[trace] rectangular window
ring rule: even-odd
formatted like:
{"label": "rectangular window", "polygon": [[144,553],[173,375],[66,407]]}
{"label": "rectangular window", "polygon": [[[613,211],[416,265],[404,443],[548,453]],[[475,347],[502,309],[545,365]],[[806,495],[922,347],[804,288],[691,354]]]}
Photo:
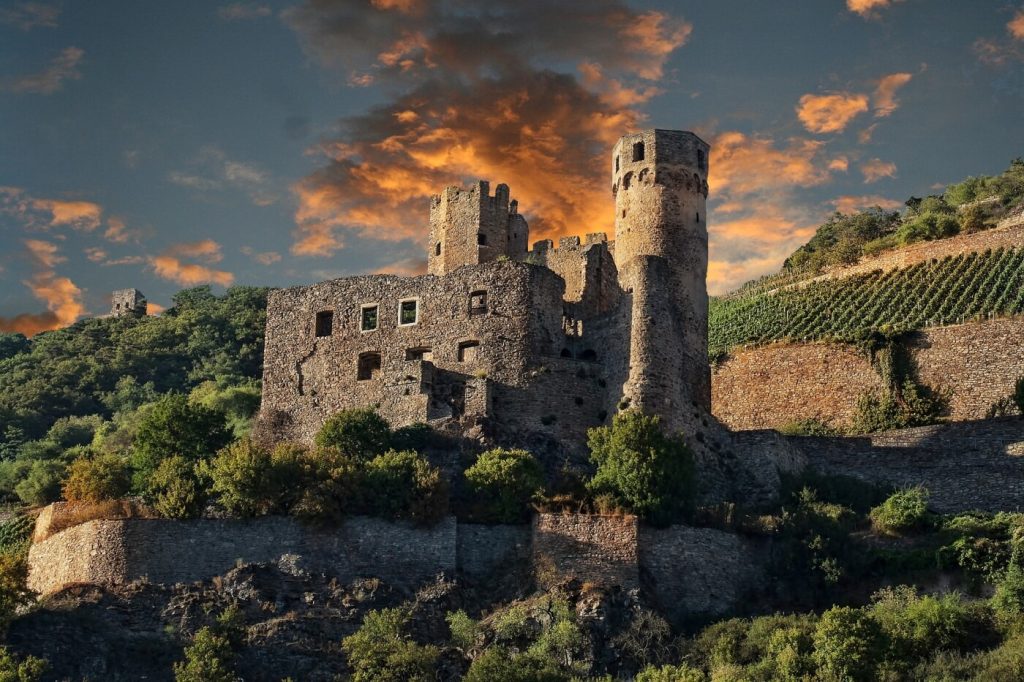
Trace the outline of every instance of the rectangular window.
{"label": "rectangular window", "polygon": [[378,323],[378,306],[374,304],[375,305],[364,305],[361,309],[361,325],[360,327],[362,331],[372,331],[377,329]]}
{"label": "rectangular window", "polygon": [[485,314],[487,311],[487,292],[484,290],[479,290],[471,293],[470,298],[470,314],[473,315]]}
{"label": "rectangular window", "polygon": [[359,355],[357,366],[357,381],[366,381],[374,379],[378,377],[381,369],[381,355],[376,352],[367,352]]}
{"label": "rectangular window", "polygon": [[327,337],[332,335],[333,329],[333,311],[323,311],[316,314],[315,323],[315,333],[317,337]]}
{"label": "rectangular window", "polygon": [[639,142],[632,145],[632,161],[635,162],[644,160],[645,156],[645,150],[643,142]]}
{"label": "rectangular window", "polygon": [[418,322],[418,301],[414,299],[410,300],[404,300],[399,303],[399,323],[401,326],[414,325]]}
{"label": "rectangular window", "polygon": [[486,245],[487,243],[487,239],[486,235],[482,233],[478,233],[477,238],[478,245]]}
{"label": "rectangular window", "polygon": [[478,356],[479,342],[474,340],[475,341],[469,341],[461,342],[458,347],[458,362],[473,362],[477,360]]}
{"label": "rectangular window", "polygon": [[428,347],[418,347],[414,348],[410,348],[406,350],[406,361],[432,361],[432,350]]}

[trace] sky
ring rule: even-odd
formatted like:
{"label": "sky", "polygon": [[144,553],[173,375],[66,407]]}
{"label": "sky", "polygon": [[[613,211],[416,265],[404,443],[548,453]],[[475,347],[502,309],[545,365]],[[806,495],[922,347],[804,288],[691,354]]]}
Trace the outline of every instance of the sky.
{"label": "sky", "polygon": [[159,313],[180,288],[208,284],[218,292],[231,285],[287,286],[364,273],[420,274],[425,268],[429,197],[449,184],[507,182],[531,228],[531,240],[614,230],[609,155],[615,140],[629,131],[651,127],[692,130],[710,143],[709,292],[722,293],[773,270],[832,213],[876,205],[897,209],[908,196],[934,193],[966,176],[998,173],[1024,151],[1024,4],[1000,0],[718,0],[714,2],[597,0],[334,0],[217,2],[209,0],[0,0],[0,330],[33,334],[108,311],[111,290],[136,287]]}

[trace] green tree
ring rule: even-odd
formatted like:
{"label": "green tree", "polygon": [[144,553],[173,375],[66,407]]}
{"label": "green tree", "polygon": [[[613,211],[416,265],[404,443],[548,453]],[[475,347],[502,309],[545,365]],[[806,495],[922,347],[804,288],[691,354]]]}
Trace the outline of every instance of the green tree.
{"label": "green tree", "polygon": [[197,464],[181,456],[174,456],[163,459],[148,481],[147,496],[157,513],[166,518],[182,519],[195,518],[202,514],[207,497],[207,488],[206,481],[197,471]]}
{"label": "green tree", "polygon": [[72,462],[67,471],[68,475],[63,484],[64,497],[69,501],[97,502],[122,498],[129,492],[131,483],[130,469],[125,461],[119,455],[102,453],[94,456],[83,456]]}
{"label": "green tree", "polygon": [[594,493],[610,495],[623,507],[654,523],[667,524],[679,519],[686,513],[693,503],[694,485],[694,464],[691,452],[680,437],[667,435],[661,427],[660,417],[646,415],[638,411],[630,410],[616,415],[611,425],[592,429],[587,433],[591,459],[598,469],[587,487]]}
{"label": "green tree", "polygon": [[366,614],[360,627],[354,634],[344,639],[342,645],[355,682],[425,682],[435,679],[435,666],[440,653],[435,646],[417,644],[409,635],[406,629],[411,616],[405,609],[393,608],[371,611]]}
{"label": "green tree", "polygon": [[348,514],[358,512],[359,508],[358,499],[361,495],[363,476],[362,466],[358,460],[335,449],[319,447],[307,452],[299,446],[282,445],[278,447],[280,457],[293,459],[299,463],[301,474],[301,488],[298,499],[293,507],[293,513],[315,522],[328,523],[338,523]]}
{"label": "green tree", "polygon": [[440,471],[417,453],[409,451],[389,451],[376,457],[366,464],[363,474],[361,490],[361,508],[368,514],[394,520],[404,519],[422,523],[433,523],[444,517],[448,511],[448,487]]}
{"label": "green tree", "polygon": [[372,408],[360,408],[341,411],[328,419],[315,437],[315,445],[324,448],[333,448],[348,456],[354,457],[362,461],[367,461],[385,452],[390,446],[391,432],[389,423]]}
{"label": "green tree", "polygon": [[143,480],[147,479],[163,459],[177,455],[196,461],[209,457],[230,442],[231,437],[226,427],[224,415],[203,406],[190,404],[184,395],[170,395],[161,399],[141,418],[133,445],[133,463]]}
{"label": "green tree", "polygon": [[830,682],[847,682],[872,681],[876,679],[876,670],[884,648],[884,642],[879,625],[864,611],[850,607],[833,607],[822,614],[814,635],[814,656],[821,679]]}
{"label": "green tree", "polygon": [[38,460],[32,463],[25,476],[14,488],[14,492],[23,502],[34,505],[44,505],[58,500],[61,492],[61,483],[65,470],[64,464],[58,461]]}
{"label": "green tree", "polygon": [[474,464],[465,471],[464,475],[474,503],[473,512],[480,520],[499,523],[520,523],[528,514],[530,501],[542,490],[544,481],[543,468],[529,451],[497,448],[481,453]]}
{"label": "green tree", "polygon": [[233,670],[234,653],[227,637],[216,632],[213,628],[203,627],[195,635],[191,644],[184,649],[185,660],[174,664],[174,673],[176,682],[234,682],[238,679]]}
{"label": "green tree", "polygon": [[992,606],[995,612],[1002,618],[1009,621],[1017,619],[1024,614],[1024,563],[1023,551],[1019,543],[1014,549],[1005,574],[999,582],[992,598]]}
{"label": "green tree", "polygon": [[217,494],[221,505],[228,511],[239,516],[250,517],[285,511],[300,492],[300,463],[293,455],[293,450],[286,447],[271,451],[250,440],[240,440],[221,450],[203,469],[212,481],[211,490]]}
{"label": "green tree", "polygon": [[41,679],[49,666],[46,660],[32,656],[28,656],[20,660],[5,647],[0,646],[0,682],[36,682]]}

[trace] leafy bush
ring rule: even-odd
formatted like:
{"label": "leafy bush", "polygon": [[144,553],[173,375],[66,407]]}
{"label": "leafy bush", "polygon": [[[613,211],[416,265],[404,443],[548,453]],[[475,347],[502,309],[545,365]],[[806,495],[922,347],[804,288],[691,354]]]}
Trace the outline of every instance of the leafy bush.
{"label": "leafy bush", "polygon": [[33,532],[35,521],[30,515],[17,514],[0,524],[0,553],[20,550],[29,540]]}
{"label": "leafy bush", "polygon": [[1023,550],[1018,546],[1014,551],[1004,576],[999,582],[992,598],[992,606],[997,615],[1006,620],[1012,620],[1024,614],[1024,569],[1022,565],[1024,561]]}
{"label": "leafy bush", "polygon": [[894,535],[898,535],[918,530],[924,526],[927,518],[927,505],[929,497],[928,489],[919,486],[902,490],[893,494],[884,502],[870,511],[870,518],[875,529],[883,533]]}
{"label": "leafy bush", "polygon": [[18,660],[6,647],[0,646],[0,682],[36,682],[41,679],[49,666],[46,660],[31,656]]}
{"label": "leafy bush", "polygon": [[34,595],[27,587],[28,568],[27,563],[28,543],[23,544],[9,549],[0,553],[0,637],[5,634],[8,626],[19,608],[32,602]]}
{"label": "leafy bush", "polygon": [[138,426],[133,445],[133,462],[143,481],[154,471],[162,460],[172,456],[179,455],[193,461],[207,458],[231,442],[231,436],[226,427],[225,415],[200,405],[190,404],[184,395],[170,395],[161,399],[143,417]]}
{"label": "leafy bush", "polygon": [[212,627],[203,627],[195,635],[191,644],[184,651],[185,661],[174,663],[175,682],[236,682],[238,678],[233,671],[234,654],[228,638],[215,632]]}
{"label": "leafy bush", "polygon": [[515,523],[523,521],[528,515],[530,502],[543,487],[544,479],[542,466],[528,451],[497,448],[481,453],[474,464],[464,474],[473,502],[473,516],[479,520],[495,523]]}
{"label": "leafy bush", "polygon": [[[338,523],[347,514],[357,512],[363,477],[363,472],[359,462],[354,458],[332,448],[315,448],[307,453],[302,447],[285,445],[278,448],[281,457],[291,457],[300,463],[302,485],[298,499],[291,510],[298,516],[320,523]],[[291,454],[285,453],[286,448]]]}
{"label": "leafy bush", "polygon": [[390,447],[391,435],[389,423],[372,408],[362,408],[341,411],[328,419],[315,437],[315,445],[324,448],[334,448],[344,454],[362,461],[367,461],[383,453]]}
{"label": "leafy bush", "polygon": [[25,503],[35,505],[44,505],[58,500],[60,496],[61,482],[65,472],[65,465],[59,461],[37,460],[32,463],[25,476],[14,488],[15,494]]}
{"label": "leafy bush", "polygon": [[686,665],[665,665],[667,666],[657,667],[649,666],[640,671],[635,678],[635,682],[706,682],[707,678],[703,671],[692,668]]}
{"label": "leafy bush", "polygon": [[476,643],[481,631],[479,623],[468,616],[465,611],[460,610],[455,612],[451,612],[446,615],[446,620],[448,624],[452,643],[464,652],[469,651]]}
{"label": "leafy bush", "polygon": [[857,682],[861,681],[870,682],[877,679],[876,671],[884,650],[884,641],[880,627],[869,615],[859,609],[848,607],[833,607],[822,614],[814,634],[814,659],[818,666],[818,674],[823,680],[839,682],[852,681]]}
{"label": "leafy bush", "polygon": [[344,639],[342,643],[355,682],[425,682],[435,679],[435,665],[440,653],[435,646],[421,645],[412,640],[407,631],[410,614],[405,609],[394,608],[367,612],[359,629],[352,635]]}
{"label": "leafy bush", "polygon": [[240,440],[223,449],[207,464],[203,466],[203,472],[211,479],[211,491],[218,495],[220,504],[230,513],[244,517],[250,517],[285,511],[300,491],[300,473],[299,462],[291,456],[293,451],[286,447],[272,452],[250,440]]}
{"label": "leafy bush", "polygon": [[692,454],[681,438],[664,434],[659,416],[650,416],[631,410],[616,415],[611,425],[591,429],[587,434],[591,460],[598,469],[587,487],[595,494],[609,494],[624,508],[654,523],[667,524],[681,518],[692,506],[694,491],[694,464]]}
{"label": "leafy bush", "polygon": [[394,520],[405,519],[423,523],[433,523],[444,517],[448,511],[448,488],[438,469],[417,453],[409,451],[398,452],[392,450],[376,457],[366,464],[363,474],[361,493],[361,508],[370,515]]}
{"label": "leafy bush", "polygon": [[131,484],[131,474],[128,465],[120,456],[113,454],[100,454],[93,457],[79,457],[68,467],[68,474],[63,486],[64,497],[69,501],[77,501],[96,502],[124,497],[129,492]]}
{"label": "leafy bush", "polygon": [[1024,377],[1021,377],[1016,380],[1014,392],[1012,398],[1017,407],[1018,412],[1022,415],[1024,415]]}
{"label": "leafy bush", "polygon": [[851,549],[849,536],[857,521],[857,515],[850,509],[841,505],[820,501],[813,490],[805,489],[796,494],[795,505],[784,508],[778,533],[779,548],[775,556],[773,570],[778,578],[800,586],[802,597],[816,596],[808,587],[821,592],[839,583],[850,574],[860,554]]}
{"label": "leafy bush", "polygon": [[202,514],[207,497],[205,482],[201,480],[195,463],[181,456],[173,456],[163,460],[149,479],[147,494],[154,508],[162,517],[177,519],[195,518]]}
{"label": "leafy bush", "polygon": [[222,387],[215,381],[207,381],[194,388],[189,396],[190,402],[201,405],[224,415],[229,429],[235,438],[243,438],[249,435],[252,425],[252,419],[259,410],[261,398],[261,389],[258,380],[252,379],[241,384]]}

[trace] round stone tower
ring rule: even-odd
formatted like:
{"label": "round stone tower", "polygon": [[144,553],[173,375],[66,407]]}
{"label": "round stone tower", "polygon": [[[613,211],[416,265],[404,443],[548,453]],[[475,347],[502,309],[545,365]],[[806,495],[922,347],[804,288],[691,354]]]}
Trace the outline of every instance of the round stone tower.
{"label": "round stone tower", "polygon": [[663,417],[671,427],[689,430],[710,412],[710,369],[707,354],[707,292],[708,240],[706,207],[709,145],[691,132],[651,129],[621,137],[614,149],[612,163],[615,204],[615,258],[622,286],[632,296],[629,377],[623,392],[632,405]]}

